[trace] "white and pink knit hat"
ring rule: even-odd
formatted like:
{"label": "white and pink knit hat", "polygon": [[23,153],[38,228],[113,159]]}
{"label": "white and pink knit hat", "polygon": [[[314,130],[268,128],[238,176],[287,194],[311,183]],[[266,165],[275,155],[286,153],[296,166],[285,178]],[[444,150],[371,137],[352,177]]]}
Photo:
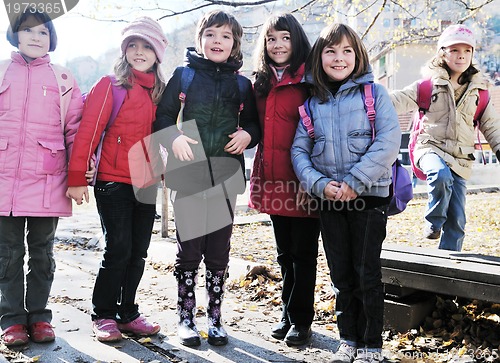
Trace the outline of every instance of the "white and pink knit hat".
{"label": "white and pink knit hat", "polygon": [[122,41],[121,46],[122,54],[125,54],[128,45],[131,39],[135,38],[139,38],[144,40],[151,44],[160,63],[162,62],[168,42],[159,23],[151,18],[149,17],[139,17],[125,27],[122,31]]}
{"label": "white and pink knit hat", "polygon": [[438,41],[437,46],[438,50],[455,44],[466,44],[474,48],[476,47],[476,41],[473,33],[471,29],[466,26],[462,24],[456,24],[450,26],[443,31]]}

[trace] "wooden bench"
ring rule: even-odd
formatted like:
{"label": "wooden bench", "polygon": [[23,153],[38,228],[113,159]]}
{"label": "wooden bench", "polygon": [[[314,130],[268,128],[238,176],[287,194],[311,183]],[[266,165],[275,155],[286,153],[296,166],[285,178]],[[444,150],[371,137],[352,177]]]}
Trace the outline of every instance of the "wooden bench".
{"label": "wooden bench", "polygon": [[404,245],[384,244],[381,256],[382,268],[382,280],[383,284],[441,294],[488,301],[493,302],[500,302],[500,257],[490,256],[465,252],[457,252],[441,250],[434,248],[409,247]]}

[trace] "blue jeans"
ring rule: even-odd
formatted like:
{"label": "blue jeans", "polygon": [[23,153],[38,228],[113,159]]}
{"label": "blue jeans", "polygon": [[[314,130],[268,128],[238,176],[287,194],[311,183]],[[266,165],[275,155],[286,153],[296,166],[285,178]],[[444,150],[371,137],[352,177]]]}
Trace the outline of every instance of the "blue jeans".
{"label": "blue jeans", "polygon": [[387,206],[363,210],[352,209],[340,211],[330,208],[323,207],[320,212],[321,231],[325,252],[330,270],[330,274],[336,296],[336,308],[337,322],[341,340],[355,343],[358,348],[382,348],[382,340],[384,305],[384,293],[383,289],[380,256],[383,242],[386,236],[387,216],[386,212]]}
{"label": "blue jeans", "polygon": [[451,170],[441,157],[434,153],[427,153],[419,161],[419,166],[427,176],[428,196],[428,203],[425,218],[427,222],[433,230],[442,230],[439,249],[455,251],[461,251],[465,235],[466,213],[465,215],[466,193],[466,180]]}
{"label": "blue jeans", "polygon": [[[4,329],[17,324],[30,325],[36,322],[51,322],[52,316],[52,311],[46,308],[56,268],[53,252],[53,246],[55,233],[58,222],[58,217],[17,217],[8,216],[0,218],[0,327]],[[24,275],[25,235],[28,252],[28,273]]]}
{"label": "blue jeans", "polygon": [[[139,316],[138,306],[135,302],[136,292],[144,271],[145,261],[150,243],[155,214],[155,205],[142,203],[137,200],[132,186],[124,183],[98,181],[94,188],[94,192],[106,242],[103,258],[95,283],[92,300],[93,310],[92,319],[114,319],[126,324]],[[148,200],[153,200],[157,192],[157,185],[142,190],[142,194],[149,194]]]}

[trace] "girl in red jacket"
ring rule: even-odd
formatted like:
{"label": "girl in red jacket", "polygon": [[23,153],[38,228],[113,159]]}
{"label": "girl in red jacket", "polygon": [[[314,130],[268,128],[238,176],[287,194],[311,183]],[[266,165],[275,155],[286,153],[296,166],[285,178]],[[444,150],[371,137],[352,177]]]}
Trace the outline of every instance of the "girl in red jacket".
{"label": "girl in red jacket", "polygon": [[[168,43],[159,24],[151,18],[141,17],[129,24],[122,32],[121,56],[114,67],[116,83],[126,89],[126,95],[113,124],[105,133],[94,192],[106,242],[103,258],[95,283],[92,300],[93,308],[92,320],[94,333],[99,341],[119,341],[122,337],[121,332],[128,332],[144,336],[156,334],[160,329],[160,325],[149,323],[139,312],[135,299],[137,289],[143,274],[155,216],[155,202],[149,203],[135,196],[147,194],[149,200],[156,200],[157,186],[134,186],[129,163],[129,152],[133,145],[151,136],[156,107],[164,88],[164,83],[160,65]],[[87,183],[84,174],[113,110],[113,95],[110,77],[104,76],[94,85],[87,97],[80,127],[76,137],[74,151],[70,160],[68,178],[68,195],[81,205],[83,197],[88,201]]]}
{"label": "girl in red jacket", "polygon": [[304,62],[310,50],[310,45],[302,27],[292,14],[284,14],[269,18],[263,28],[255,56],[256,69],[255,93],[263,137],[260,143],[255,157],[250,189],[250,206],[270,215],[273,224],[278,254],[277,259],[281,269],[283,279],[282,298],[283,307],[281,320],[272,330],[271,335],[277,339],[284,339],[288,345],[301,345],[307,343],[311,335],[311,325],[314,315],[314,296],[319,232],[320,228],[318,216],[311,211],[307,202],[309,198],[301,188],[292,167],[290,151],[299,119],[298,107],[303,104],[307,97],[307,91],[302,81],[304,74]]}
{"label": "girl in red jacket", "polygon": [[[19,50],[12,53],[11,58],[0,63],[0,210],[0,323],[3,343],[8,346],[26,344],[30,339],[37,343],[53,341],[55,336],[51,323],[52,311],[46,307],[54,277],[55,263],[53,253],[54,238],[59,217],[71,215],[71,200],[66,198],[67,162],[80,119],[83,104],[80,91],[68,69],[50,63],[49,51],[55,50],[57,43],[56,32],[49,16],[32,8],[28,9],[13,21],[7,32],[7,40]],[[28,272],[24,274],[24,260],[28,252]]]}

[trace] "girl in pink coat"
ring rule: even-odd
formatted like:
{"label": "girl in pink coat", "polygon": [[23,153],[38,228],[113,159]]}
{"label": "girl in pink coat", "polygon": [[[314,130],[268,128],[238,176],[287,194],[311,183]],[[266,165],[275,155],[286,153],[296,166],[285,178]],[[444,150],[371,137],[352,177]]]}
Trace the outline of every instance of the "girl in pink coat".
{"label": "girl in pink coat", "polygon": [[[48,52],[56,49],[57,37],[53,24],[47,14],[29,9],[18,17],[8,29],[7,38],[12,45],[18,48],[18,52],[12,52],[11,59],[0,63],[0,194],[0,323],[3,343],[8,346],[24,344],[31,340],[38,343],[53,341],[55,337],[51,324],[52,314],[47,304],[55,269],[53,250],[54,237],[59,217],[71,215],[71,200],[65,196],[67,185],[67,167],[68,157],[79,122],[83,104],[80,90],[67,69],[51,64]],[[28,272],[24,274],[25,236],[28,249]]]}

